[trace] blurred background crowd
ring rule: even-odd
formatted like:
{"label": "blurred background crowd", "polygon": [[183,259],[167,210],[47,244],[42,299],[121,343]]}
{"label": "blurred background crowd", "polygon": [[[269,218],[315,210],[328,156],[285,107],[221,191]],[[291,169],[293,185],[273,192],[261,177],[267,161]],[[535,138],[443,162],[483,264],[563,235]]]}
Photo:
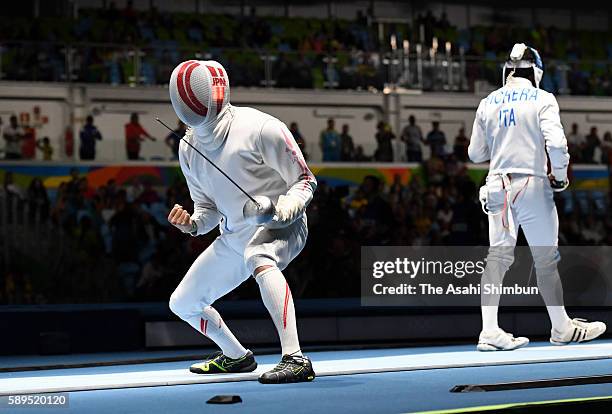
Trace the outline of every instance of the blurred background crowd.
{"label": "blurred background crowd", "polygon": [[[131,1],[123,2],[120,7],[110,0],[105,8],[81,9],[73,16],[48,16],[35,19],[20,17],[0,21],[0,54],[3,78],[12,80],[100,82],[114,84],[165,84],[176,62],[196,56],[218,60],[224,64],[234,86],[266,86],[308,88],[382,88],[390,78],[388,60],[397,48],[407,47],[406,56],[423,60],[436,66],[435,59],[461,61],[459,89],[473,90],[475,81],[485,80],[498,85],[500,78],[499,64],[506,59],[506,51],[519,39],[540,50],[548,65],[541,86],[550,91],[583,95],[612,95],[612,64],[612,33],[586,29],[572,30],[537,24],[529,28],[501,20],[489,26],[477,25],[461,28],[443,12],[437,15],[427,10],[391,22],[378,20],[370,7],[359,11],[353,19],[263,16],[257,14],[255,7],[245,8],[240,16],[210,13],[202,14],[159,11],[152,5],[149,10],[135,9]],[[427,67],[419,86],[431,91],[442,85]],[[402,80],[409,88],[412,84],[411,78]]]}
{"label": "blurred background crowd", "polygon": [[[242,13],[159,11],[152,0],[147,10],[128,1],[100,1],[101,7],[54,11],[54,2],[37,1],[39,15],[9,14],[0,20],[0,80],[62,82],[70,88],[80,82],[116,85],[166,85],[176,63],[191,58],[219,60],[227,68],[233,87],[358,89],[379,92],[392,87],[430,91],[470,91],[482,96],[502,83],[500,66],[514,42],[523,41],[540,50],[546,65],[542,88],[560,94],[612,96],[612,32],[573,22],[570,29],[541,24],[516,24],[491,7],[491,24],[457,24],[455,15],[423,9],[394,19],[380,19],[371,7],[364,7],[352,18],[264,15],[241,1]],[[76,168],[68,181],[45,187],[41,178],[24,187],[5,169],[0,195],[0,248],[3,276],[0,280],[0,303],[46,303],[132,301],[166,301],[196,256],[214,240],[217,231],[203,237],[188,237],[168,224],[166,216],[175,202],[192,209],[190,194],[181,175],[165,187],[144,178],[119,185],[113,180],[94,188]],[[294,295],[301,298],[359,296],[359,247],[369,245],[487,245],[487,223],[478,203],[478,185],[467,167],[470,126],[443,130],[434,113],[426,121],[413,116],[393,127],[381,120],[368,136],[341,116],[321,115],[321,125],[307,136],[292,119],[284,119],[309,162],[414,162],[409,181],[397,175],[390,183],[375,175],[366,176],[358,186],[339,186],[320,180],[316,195],[308,210],[310,234],[308,246],[286,271]],[[65,133],[60,141],[40,136],[41,126],[50,120],[36,108],[17,117],[5,111],[0,119],[0,146],[5,160],[93,161],[104,164],[99,150],[101,141],[121,142],[114,160],[143,160],[142,149],[157,139],[166,145],[148,161],[176,160],[179,142],[175,135],[153,136],[141,125],[138,114],[117,105],[117,137],[98,129],[95,114],[76,120],[73,112],[62,121]],[[608,245],[612,243],[612,217],[608,192],[571,190],[555,196],[560,214],[560,243],[567,245]],[[591,125],[607,126],[606,119],[585,117],[585,123],[565,125],[572,163],[612,165],[612,133]],[[257,288],[251,280],[229,297],[256,298]],[[184,124],[171,125],[179,136],[185,132]],[[140,89],[107,87],[111,91]],[[311,157],[312,147],[321,152]]]}
{"label": "blurred background crowd", "polygon": [[[51,193],[36,179],[25,189],[15,183],[11,173],[5,174],[1,197],[4,261],[9,265],[0,292],[0,303],[96,302],[101,301],[165,301],[195,258],[217,235],[216,230],[206,236],[194,238],[183,234],[167,223],[167,214],[175,202],[192,209],[188,188],[180,175],[169,188],[154,186],[145,179],[119,186],[112,180],[97,189],[90,188],[87,178],[74,169],[70,180],[61,184],[56,192]],[[316,196],[308,209],[310,235],[307,247],[286,271],[296,297],[342,297],[359,295],[359,265],[360,245],[482,245],[487,243],[487,221],[477,201],[478,184],[468,176],[466,165],[453,154],[442,157],[434,156],[423,162],[406,184],[398,176],[388,185],[377,176],[366,176],[359,187],[331,186],[321,180]],[[609,194],[593,191],[567,191],[558,195],[557,202],[560,214],[560,243],[566,245],[612,245],[612,214],[607,201]],[[250,280],[230,297],[254,298],[258,289]],[[32,246],[36,246],[37,255],[28,254]]]}

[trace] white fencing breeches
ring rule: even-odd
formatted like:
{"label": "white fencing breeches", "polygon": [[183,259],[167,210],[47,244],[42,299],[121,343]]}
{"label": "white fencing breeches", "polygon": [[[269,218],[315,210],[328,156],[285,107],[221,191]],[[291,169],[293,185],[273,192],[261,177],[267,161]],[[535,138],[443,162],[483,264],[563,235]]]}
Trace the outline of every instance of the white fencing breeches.
{"label": "white fencing breeches", "polygon": [[182,319],[187,321],[201,314],[204,308],[211,305],[218,299],[230,292],[247,279],[253,272],[255,268],[264,265],[276,266],[282,270],[298,255],[305,245],[308,233],[306,215],[289,226],[281,229],[268,229],[264,227],[257,228],[246,246],[232,245],[232,241],[237,240],[226,234],[221,235],[196,259],[170,298],[170,307],[173,312]]}
{"label": "white fencing breeches", "polygon": [[[560,258],[557,247],[559,223],[552,189],[547,178],[515,174],[504,179],[501,185],[507,196],[505,209],[501,209],[499,205],[504,199],[498,194],[492,197],[497,203],[496,210],[502,210],[501,214],[489,216],[489,232],[490,246],[486,269],[481,282],[501,285],[506,272],[514,261],[514,248],[516,244],[519,226],[522,228],[532,253],[540,292],[547,306],[563,305],[563,293],[557,267]],[[499,295],[487,295],[482,297],[482,305],[497,306],[499,302]]]}

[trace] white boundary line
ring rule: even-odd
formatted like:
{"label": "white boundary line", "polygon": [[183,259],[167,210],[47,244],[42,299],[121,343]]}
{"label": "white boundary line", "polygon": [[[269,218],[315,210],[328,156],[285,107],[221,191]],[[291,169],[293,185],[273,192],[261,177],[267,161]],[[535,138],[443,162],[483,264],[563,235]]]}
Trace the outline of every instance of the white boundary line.
{"label": "white boundary line", "polygon": [[[0,396],[102,390],[200,384],[248,381],[256,381],[261,373],[272,368],[272,364],[261,365],[255,372],[240,374],[201,375],[188,373],[186,369],[164,371],[164,375],[173,374],[178,374],[180,378],[167,380],[156,379],[140,381],[129,381],[130,376],[144,376],[151,371],[103,374],[93,374],[72,376],[66,375],[35,377],[10,378],[0,379]],[[612,359],[612,351],[609,355],[573,356],[550,358],[510,359],[503,361],[476,361],[461,363],[444,363],[425,365],[418,365],[414,363],[405,364],[393,367],[393,361],[404,357],[393,356],[366,358],[371,360],[377,367],[348,369],[337,366],[354,361],[350,359],[315,362],[315,370],[319,377],[378,373],[478,367],[548,363],[602,360]],[[61,381],[65,377],[84,377],[75,385],[58,385],[57,381]],[[436,353],[410,356],[419,359],[423,357],[435,358]],[[31,379],[37,379],[42,384],[35,386],[27,386]],[[456,352],[458,357],[465,352]],[[118,381],[111,381],[115,376]]]}

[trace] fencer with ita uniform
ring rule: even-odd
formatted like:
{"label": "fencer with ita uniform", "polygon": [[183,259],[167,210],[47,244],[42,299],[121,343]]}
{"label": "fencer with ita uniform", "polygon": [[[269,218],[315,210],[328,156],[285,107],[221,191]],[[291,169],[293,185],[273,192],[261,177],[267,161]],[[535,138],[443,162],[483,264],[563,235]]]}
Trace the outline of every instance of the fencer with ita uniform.
{"label": "fencer with ita uniform", "polygon": [[[262,299],[273,320],[279,335],[283,354],[281,362],[272,370],[261,375],[259,381],[263,383],[279,383],[311,381],[315,376],[310,360],[301,354],[296,325],[296,320],[292,295],[282,271],[298,255],[305,245],[308,233],[305,209],[312,199],[316,186],[316,180],[306,164],[298,146],[285,124],[272,116],[252,108],[232,106],[229,101],[230,89],[227,71],[217,61],[186,61],[177,66],[172,73],[169,86],[171,101],[176,114],[189,128],[183,138],[203,154],[199,154],[183,140],[179,149],[179,161],[194,203],[194,211],[190,213],[177,204],[168,216],[170,222],[184,232],[196,236],[204,234],[219,226],[221,234],[195,261],[171,296],[170,307],[174,313],[217,344],[222,352],[216,356],[189,368],[194,373],[204,374],[254,371],[257,366],[253,353],[243,347],[213,307],[214,302],[234,289],[252,275],[258,284]],[[254,225],[243,216],[243,209],[248,198],[201,155],[206,156],[246,191],[258,199],[267,198],[273,202],[273,213],[264,225]]]}
{"label": "fencer with ita uniform", "polygon": [[[566,140],[560,119],[558,103],[553,95],[538,87],[544,71],[538,51],[523,44],[515,44],[503,70],[504,85],[481,101],[477,110],[468,151],[470,159],[476,163],[489,161],[490,165],[486,183],[480,190],[480,198],[483,208],[488,215],[490,247],[481,283],[500,286],[507,271],[513,262],[518,229],[522,228],[532,253],[539,291],[543,298],[552,324],[550,341],[554,346],[591,340],[601,335],[607,328],[604,323],[569,318],[564,307],[562,286],[557,267],[560,257],[558,250],[558,217],[553,198],[554,191],[563,191],[568,185],[567,170],[569,159]],[[481,351],[511,350],[527,345],[529,340],[523,337],[515,337],[498,327],[499,294],[481,295],[483,325],[477,349]],[[550,159],[551,172],[547,171]]]}

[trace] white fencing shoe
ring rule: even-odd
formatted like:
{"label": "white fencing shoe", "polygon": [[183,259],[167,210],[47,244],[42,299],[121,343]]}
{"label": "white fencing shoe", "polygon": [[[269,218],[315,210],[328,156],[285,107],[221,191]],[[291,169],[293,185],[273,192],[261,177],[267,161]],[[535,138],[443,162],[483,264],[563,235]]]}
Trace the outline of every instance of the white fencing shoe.
{"label": "white fencing shoe", "polygon": [[576,341],[577,343],[590,341],[602,335],[606,330],[606,324],[602,322],[587,322],[586,320],[576,318],[571,320],[571,325],[563,333],[552,329],[551,332],[550,344],[561,346],[569,344]]}
{"label": "white fencing shoe", "polygon": [[500,328],[490,332],[481,332],[479,338],[479,342],[477,346],[478,351],[508,351],[520,348],[528,345],[529,339],[525,337],[519,337],[515,338],[513,335],[506,332]]}

